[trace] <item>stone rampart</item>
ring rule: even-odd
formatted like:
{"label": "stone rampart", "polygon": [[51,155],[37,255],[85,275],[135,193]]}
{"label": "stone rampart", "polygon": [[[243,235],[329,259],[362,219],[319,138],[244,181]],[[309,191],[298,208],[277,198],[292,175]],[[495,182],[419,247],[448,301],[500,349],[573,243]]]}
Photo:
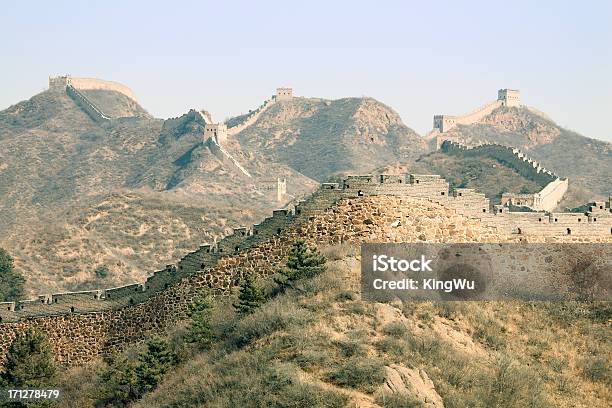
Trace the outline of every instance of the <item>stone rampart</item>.
{"label": "stone rampart", "polygon": [[234,126],[228,128],[227,131],[228,135],[235,135],[239,133],[256,122],[262,113],[266,111],[269,107],[273,105],[276,100],[274,99],[267,100],[260,106],[255,110],[250,112],[242,122]]}
{"label": "stone rampart", "polygon": [[237,171],[237,173],[249,178],[252,177],[248,171],[229,153],[214,139],[210,137],[206,140],[205,144],[216,157],[225,164]]}
{"label": "stone rampart", "polygon": [[163,331],[185,317],[191,303],[203,290],[210,290],[217,295],[229,294],[247,271],[265,275],[273,272],[285,258],[292,242],[299,237],[313,244],[332,244],[344,242],[514,242],[522,240],[540,240],[612,242],[612,214],[605,206],[587,214],[528,213],[488,212],[488,198],[470,189],[457,189],[449,196],[448,183],[437,175],[368,175],[347,177],[342,184],[326,183],[311,196],[291,209],[278,210],[253,228],[236,228],[233,234],[213,244],[205,244],[176,263],[156,272],[143,283],[110,289],[39,296],[33,300],[0,303],[0,355],[4,356],[15,335],[29,327],[43,329],[50,338],[56,360],[63,365],[76,365]]}
{"label": "stone rampart", "polygon": [[543,186],[541,191],[534,194],[526,194],[504,193],[502,197],[502,204],[506,204],[529,207],[537,211],[541,210],[550,211],[554,210],[562,199],[568,188],[568,179],[561,178],[551,171],[546,169],[536,161],[529,158],[518,149],[496,144],[484,144],[472,147],[448,140],[442,143],[441,150],[448,154],[457,154],[468,157],[480,156],[494,159],[515,170],[522,176]]}
{"label": "stone rampart", "polygon": [[502,101],[496,100],[485,105],[465,115],[460,116],[442,115],[434,115],[434,128],[439,130],[442,133],[446,132],[458,125],[469,125],[477,122],[494,111],[496,109],[502,106]]}
{"label": "stone rampart", "polygon": [[81,90],[102,90],[113,91],[118,92],[128,97],[137,102],[137,98],[131,89],[124,85],[117,82],[104,80],[93,78],[85,78],[69,77],[69,84],[75,88]]}
{"label": "stone rampart", "polygon": [[67,95],[86,113],[95,121],[101,123],[106,123],[110,122],[111,118],[106,115],[98,108],[84,95],[71,85],[66,85],[66,91]]}

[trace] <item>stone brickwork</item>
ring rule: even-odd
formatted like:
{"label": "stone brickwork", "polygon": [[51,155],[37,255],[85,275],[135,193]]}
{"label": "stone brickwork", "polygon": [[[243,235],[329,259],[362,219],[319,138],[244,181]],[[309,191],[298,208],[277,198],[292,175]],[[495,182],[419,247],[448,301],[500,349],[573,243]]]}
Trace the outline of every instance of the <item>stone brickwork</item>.
{"label": "stone brickwork", "polygon": [[248,271],[263,275],[271,273],[286,257],[288,249],[294,240],[300,238],[317,245],[341,243],[384,242],[612,242],[612,214],[605,204],[595,203],[587,214],[524,213],[488,212],[488,198],[470,189],[458,189],[450,197],[447,182],[437,175],[372,175],[347,177],[342,184],[325,183],[310,198],[289,209],[278,210],[259,224],[249,228],[236,228],[233,234],[214,244],[205,244],[176,263],[154,273],[143,283],[117,288],[71,293],[44,295],[32,300],[0,303],[0,355],[4,355],[17,333],[29,327],[41,328],[49,336],[57,361],[64,366],[77,365],[110,351],[117,350],[163,331],[185,317],[190,304],[202,291],[209,290],[218,296],[227,295]]}

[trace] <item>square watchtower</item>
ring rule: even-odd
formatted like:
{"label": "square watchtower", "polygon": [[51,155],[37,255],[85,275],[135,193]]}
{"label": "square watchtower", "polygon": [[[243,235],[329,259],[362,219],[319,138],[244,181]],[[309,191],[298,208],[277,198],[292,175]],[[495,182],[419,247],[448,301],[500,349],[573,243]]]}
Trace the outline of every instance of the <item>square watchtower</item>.
{"label": "square watchtower", "polygon": [[503,106],[513,107],[512,106],[519,107],[521,104],[520,90],[504,89],[499,89],[498,92],[498,101],[501,101]]}
{"label": "square watchtower", "polygon": [[277,88],[276,93],[276,98],[278,101],[285,100],[291,100],[293,96],[292,93],[292,88]]}
{"label": "square watchtower", "polygon": [[227,139],[227,128],[224,123],[210,124],[206,123],[205,126],[204,135],[204,139],[212,138],[217,144],[221,145],[225,143]]}

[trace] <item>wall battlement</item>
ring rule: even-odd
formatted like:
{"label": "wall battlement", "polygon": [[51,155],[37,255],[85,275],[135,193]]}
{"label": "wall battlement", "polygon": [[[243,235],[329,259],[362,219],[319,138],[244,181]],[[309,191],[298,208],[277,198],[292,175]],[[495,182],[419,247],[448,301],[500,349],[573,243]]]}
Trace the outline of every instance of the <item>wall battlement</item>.
{"label": "wall battlement", "polygon": [[86,78],[72,77],[68,74],[63,76],[53,77],[49,77],[49,88],[57,90],[57,89],[62,90],[69,85],[73,86],[76,90],[105,90],[118,92],[128,97],[137,102],[138,101],[134,93],[129,87],[117,82],[104,80],[93,78]]}
{"label": "wall battlement", "polygon": [[439,133],[443,133],[448,131],[458,125],[469,125],[477,122],[501,106],[516,107],[521,106],[520,91],[508,89],[500,89],[498,92],[498,96],[497,100],[490,102],[483,106],[465,115],[458,116],[446,115],[434,115],[433,124],[433,128],[438,130]]}

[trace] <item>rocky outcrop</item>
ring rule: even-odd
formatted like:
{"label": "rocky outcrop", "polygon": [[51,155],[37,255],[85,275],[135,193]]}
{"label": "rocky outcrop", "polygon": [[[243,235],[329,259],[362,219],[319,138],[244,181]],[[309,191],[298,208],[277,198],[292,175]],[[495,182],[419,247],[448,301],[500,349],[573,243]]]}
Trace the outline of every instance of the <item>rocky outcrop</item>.
{"label": "rocky outcrop", "polygon": [[390,366],[385,367],[386,371],[386,375],[385,382],[379,391],[381,394],[398,394],[411,397],[421,403],[423,407],[430,408],[443,408],[444,404],[442,399],[436,391],[433,381],[428,376],[426,372],[422,369],[408,368],[401,365],[393,364]]}

